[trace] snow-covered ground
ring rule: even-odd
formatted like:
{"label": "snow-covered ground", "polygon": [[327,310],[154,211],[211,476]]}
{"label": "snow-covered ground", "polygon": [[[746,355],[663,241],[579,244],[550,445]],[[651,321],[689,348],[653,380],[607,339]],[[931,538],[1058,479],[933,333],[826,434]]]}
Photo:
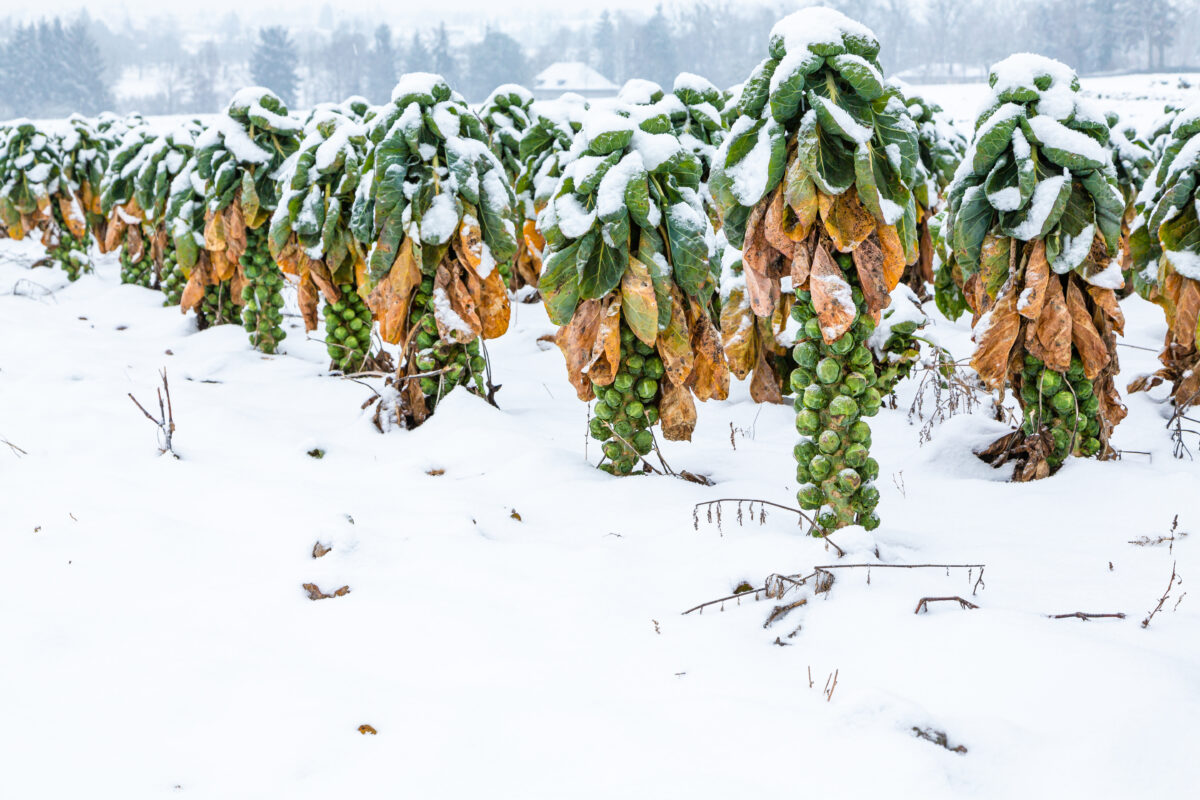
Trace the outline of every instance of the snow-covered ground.
{"label": "snow-covered ground", "polygon": [[[794,505],[793,410],[755,404],[740,384],[727,402],[701,404],[695,442],[665,445],[670,465],[710,477],[711,488],[665,476],[613,478],[592,468],[600,450],[586,439],[587,406],[575,399],[542,308],[516,304],[513,329],[491,345],[500,409],[459,390],[418,431],[378,434],[370,418],[368,385],[327,375],[326,350],[292,318],[281,356],[256,354],[234,325],[202,331],[150,290],[121,285],[116,257],[98,257],[98,271],[71,285],[60,271],[28,268],[41,248],[0,240],[0,588],[0,798],[22,798],[721,798],[777,791],[837,798],[1190,798],[1200,778],[1192,740],[1200,714],[1200,598],[1183,595],[1200,572],[1200,463],[1173,458],[1162,391],[1127,398],[1130,414],[1115,433],[1122,461],[1072,461],[1051,480],[1011,485],[971,454],[1007,428],[981,409],[934,426],[928,443],[908,413],[916,381],[902,385],[899,407],[872,419],[883,525],[872,534],[850,529],[834,537],[847,555],[803,535],[784,510],[742,520],[727,506],[720,527],[692,514],[695,503],[743,496]],[[832,590],[680,613],[776,573],[809,575],[817,565],[835,565]],[[1152,369],[1165,327],[1157,307],[1129,298],[1121,382]],[[179,461],[159,454],[155,429],[126,395],[151,408],[160,368],[170,377]],[[948,323],[931,306],[928,336],[961,358],[970,354],[968,319]],[[924,93],[951,108],[975,109],[962,86]],[[978,569],[843,568],[845,565],[986,564],[982,583]],[[1146,629],[1141,623],[1166,590],[1173,568],[1183,580]],[[939,602],[915,616],[920,597],[959,595],[980,608]],[[1130,541],[1168,535],[1175,514],[1186,537],[1147,546]],[[945,732],[955,753],[914,735],[914,728]],[[807,603],[765,628],[772,607],[804,598]],[[1125,619],[1050,619],[1074,611],[1125,614]],[[350,593],[313,602],[302,584]]]}

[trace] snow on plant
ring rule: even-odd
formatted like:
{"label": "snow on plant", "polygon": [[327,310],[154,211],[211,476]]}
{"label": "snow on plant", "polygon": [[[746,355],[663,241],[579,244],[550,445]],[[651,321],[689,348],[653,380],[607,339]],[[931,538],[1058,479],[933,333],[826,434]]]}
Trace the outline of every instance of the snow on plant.
{"label": "snow on plant", "polygon": [[876,388],[884,398],[893,397],[893,408],[895,390],[900,381],[910,376],[920,357],[920,349],[916,334],[928,324],[929,320],[916,293],[907,284],[901,283],[891,293],[891,304],[883,311],[880,321],[866,343],[874,355],[877,378]]}
{"label": "snow on plant", "polygon": [[155,135],[146,127],[135,128],[128,132],[114,150],[103,181],[100,207],[107,220],[105,228],[105,251],[121,247],[122,282],[157,288],[165,276],[175,271],[175,257],[168,230],[167,213],[171,183],[194,151],[195,140],[203,126],[194,121],[180,125],[165,135]]}
{"label": "snow on plant", "polygon": [[[527,88],[513,84],[505,84],[496,88],[484,102],[480,114],[488,139],[489,146],[502,164],[509,182],[515,184],[523,171],[524,161],[521,151],[521,140],[533,124],[533,95]],[[514,259],[515,270],[506,263],[499,264],[506,282],[514,290],[529,285],[536,285],[538,271],[532,254],[524,236],[519,236],[518,241],[518,252]]]}
{"label": "snow on plant", "polygon": [[[272,218],[269,234],[271,254],[285,272],[297,276],[299,283],[299,304],[307,331],[317,328],[319,296],[325,296],[326,344],[334,369],[352,373],[368,368],[371,356],[372,315],[361,292],[365,291],[366,263],[365,250],[352,234],[350,224],[355,195],[363,176],[367,141],[365,126],[344,111],[346,105],[315,108],[306,121],[299,149],[280,178],[282,196]],[[247,307],[259,305],[270,298],[255,296],[247,298]],[[256,273],[256,267],[247,267],[248,276]]]}
{"label": "snow on plant", "polygon": [[[1078,78],[1068,66],[1041,56],[1018,54],[996,64],[990,72],[991,99],[976,121],[974,140],[948,192],[948,215],[943,233],[951,247],[947,266],[964,304],[974,312],[976,350],[971,363],[985,384],[994,389],[1013,388],[1025,416],[1021,427],[980,454],[994,464],[1016,461],[1015,480],[1041,478],[1056,470],[1069,455],[1111,457],[1110,435],[1126,412],[1113,383],[1117,365],[1115,344],[1124,322],[1113,291],[1123,287],[1119,258],[1125,203],[1116,177],[1107,121],[1080,98]],[[964,309],[950,301],[938,303],[953,319]]]}
{"label": "snow on plant", "polygon": [[1124,297],[1133,291],[1136,281],[1132,257],[1128,244],[1132,223],[1138,213],[1137,198],[1143,184],[1154,165],[1154,158],[1149,145],[1140,140],[1135,127],[1122,119],[1118,113],[1109,111],[1105,116],[1109,129],[1109,137],[1114,155],[1117,182],[1125,203],[1122,219],[1122,249],[1121,256],[1122,272],[1125,285],[1121,293]]}
{"label": "snow on plant", "polygon": [[648,82],[630,82],[621,93],[636,105],[618,100],[614,107],[586,111],[550,200],[538,217],[538,229],[547,244],[539,287],[552,322],[562,326],[556,340],[565,357],[569,377],[581,401],[597,400],[590,435],[605,442],[603,470],[627,475],[655,444],[650,428],[660,421],[667,439],[690,439],[697,418],[691,394],[702,400],[728,395],[728,372],[721,355],[720,338],[706,308],[716,285],[708,265],[714,235],[699,193],[702,170],[700,159],[677,138],[661,89]]}
{"label": "snow on plant", "polygon": [[856,522],[871,530],[878,526],[877,462],[870,456],[871,430],[865,419],[876,414],[882,402],[868,341],[907,264],[917,259],[917,216],[913,194],[919,161],[917,129],[897,90],[884,82],[877,62],[878,40],[867,28],[828,8],[808,8],[782,19],[771,32],[768,57],[755,68],[743,87],[736,120],[718,154],[710,187],[723,210],[724,228],[731,243],[743,248],[743,272],[751,308],[761,317],[775,313],[785,288],[796,293],[791,313],[801,326],[793,354],[798,365],[789,378],[796,395],[797,427],[803,438],[795,449],[800,506],[817,512],[818,528],[827,532]]}
{"label": "snow on plant", "polygon": [[1168,327],[1165,343],[1159,358],[1163,366],[1157,373],[1137,379],[1129,387],[1131,391],[1145,390],[1168,380],[1172,386],[1172,397],[1177,407],[1182,409],[1195,404],[1200,397],[1200,230],[1198,180],[1200,176],[1200,103],[1180,112],[1174,119],[1160,159],[1146,181],[1138,201],[1140,212],[1134,223],[1130,244],[1135,269],[1150,291],[1145,293],[1165,311]]}
{"label": "snow on plant", "polygon": [[96,123],[78,114],[72,114],[67,121],[67,130],[58,136],[60,149],[63,155],[63,173],[76,188],[80,203],[84,210],[93,239],[100,243],[102,252],[106,252],[102,244],[104,236],[104,218],[100,202],[100,188],[107,164],[109,148],[115,143],[101,131]]}
{"label": "snow on plant", "polygon": [[16,120],[0,132],[0,221],[12,239],[21,239],[31,231],[38,231],[51,263],[61,266],[72,282],[91,268],[88,250],[91,239],[86,213],[79,196],[78,187],[64,174],[64,158],[57,138],[43,131],[29,120]]}
{"label": "snow on plant", "polygon": [[214,287],[223,300],[227,284],[229,297],[235,305],[243,306],[242,322],[254,347],[266,353],[274,353],[285,334],[282,328],[283,276],[271,256],[266,225],[279,201],[277,180],[286,160],[295,153],[302,125],[289,114],[283,102],[267,89],[252,86],[236,93],[226,108],[196,140],[198,173],[205,183],[206,218],[205,246],[210,258],[192,269],[180,304],[183,310],[199,307],[209,287]]}
{"label": "snow on plant", "polygon": [[[205,273],[212,271],[210,257],[204,246],[205,213],[204,182],[199,173],[197,155],[193,152],[184,162],[168,188],[168,200],[164,221],[171,244],[169,248],[173,262],[171,270],[164,269],[161,285],[165,306],[181,305],[183,293],[193,271],[198,268]],[[235,323],[239,320],[229,291],[230,282],[226,281],[211,285],[205,285],[201,303],[197,310],[201,325]]]}
{"label": "snow on plant", "polygon": [[725,96],[715,85],[700,76],[689,73],[682,73],[675,78],[673,94],[681,107],[670,115],[676,133],[683,145],[698,157],[702,167],[701,192],[706,208],[716,228],[720,225],[719,215],[708,188],[715,153],[728,132],[722,114],[725,107]]}
{"label": "snow on plant", "polygon": [[537,230],[536,218],[551,199],[566,162],[573,140],[582,127],[583,112],[588,108],[587,102],[579,95],[567,93],[555,101],[536,101],[530,108],[531,123],[521,137],[519,148],[521,170],[514,184],[520,214],[523,222],[521,242],[522,246],[516,261],[516,271],[528,285],[535,286],[541,273],[545,241]]}
{"label": "snow on plant", "polygon": [[918,261],[908,269],[905,281],[920,296],[925,297],[925,286],[935,281],[933,262],[934,249],[929,229],[929,219],[936,214],[943,203],[943,193],[950,183],[966,152],[967,140],[954,128],[940,106],[929,102],[911,92],[910,88],[896,82],[905,97],[905,105],[917,128],[919,151],[916,180],[913,189],[917,209],[919,248]]}
{"label": "snow on plant", "polygon": [[460,383],[491,399],[481,341],[504,334],[510,319],[509,300],[498,265],[511,261],[517,251],[518,219],[515,195],[500,161],[490,149],[482,123],[441,76],[414,72],[403,76],[393,91],[393,101],[374,118],[368,133],[371,144],[354,204],[351,225],[356,238],[370,247],[366,277],[367,301],[379,322],[382,340],[402,346],[394,421],[407,428],[422,423],[445,395]]}

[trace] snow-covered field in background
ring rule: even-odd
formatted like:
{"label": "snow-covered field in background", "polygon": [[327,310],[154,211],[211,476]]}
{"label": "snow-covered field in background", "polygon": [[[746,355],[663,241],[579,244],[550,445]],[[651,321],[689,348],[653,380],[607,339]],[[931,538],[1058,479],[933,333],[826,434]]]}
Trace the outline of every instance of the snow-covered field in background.
{"label": "snow-covered field in background", "polygon": [[[1103,111],[1115,110],[1146,135],[1161,115],[1165,103],[1183,107],[1200,100],[1200,73],[1148,73],[1079,79],[1082,95],[1091,98]],[[918,94],[942,106],[959,129],[969,138],[973,130],[975,117],[989,97],[989,88],[985,82],[977,83],[912,85],[913,90]]]}
{"label": "snow-covered field in background", "polygon": [[[600,457],[556,349],[539,340],[553,331],[541,307],[516,304],[513,329],[490,345],[500,409],[459,390],[419,430],[379,435],[370,421],[368,386],[328,375],[326,350],[292,318],[281,356],[256,354],[234,325],[202,331],[152,291],[120,284],[116,257],[97,257],[98,272],[70,285],[59,270],[28,270],[40,247],[0,240],[0,436],[24,453],[0,443],[0,587],[0,798],[725,798],[779,791],[830,798],[1190,798],[1200,780],[1193,739],[1200,714],[1200,597],[1182,595],[1200,573],[1200,463],[1172,458],[1162,391],[1127,397],[1130,413],[1114,435],[1127,457],[1110,463],[1073,460],[1053,479],[1017,486],[971,454],[1007,428],[981,411],[934,426],[927,444],[907,413],[916,385],[902,385],[899,407],[872,419],[883,525],[872,534],[850,529],[835,536],[847,556],[801,534],[786,511],[739,522],[729,506],[720,527],[692,514],[695,503],[738,496],[795,504],[792,408],[755,405],[740,384],[727,402],[700,404],[695,442],[665,444],[668,463],[710,477],[711,488],[664,476],[613,479],[590,466]],[[765,629],[774,601],[744,602],[685,616],[680,612],[774,573],[810,574],[814,565],[985,563],[983,583],[977,569],[837,569],[834,587]],[[1165,327],[1157,307],[1129,298],[1120,385],[1153,367]],[[162,367],[169,371],[180,461],[158,455],[155,430],[126,394],[149,406]],[[929,337],[962,358],[970,352],[968,320],[949,323],[930,306]],[[982,90],[959,86],[920,90],[966,119]],[[1147,629],[1140,624],[1166,589],[1173,565],[1183,581]],[[942,602],[914,616],[920,597],[953,595],[978,603],[977,611]],[[1147,547],[1129,541],[1168,534],[1173,516],[1193,536]],[[958,754],[914,736],[913,727],[944,731]],[[1122,108],[1165,101],[1129,86]],[[1050,619],[1074,611],[1127,614],[1126,619]],[[301,584],[351,593],[314,603]],[[316,541],[333,549],[314,560]]]}

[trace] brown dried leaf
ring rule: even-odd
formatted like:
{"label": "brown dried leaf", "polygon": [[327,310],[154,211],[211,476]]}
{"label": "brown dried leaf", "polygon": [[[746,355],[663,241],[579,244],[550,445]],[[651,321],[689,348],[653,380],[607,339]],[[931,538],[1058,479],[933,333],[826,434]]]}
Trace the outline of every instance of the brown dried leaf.
{"label": "brown dried leaf", "polygon": [[850,329],[857,315],[852,296],[852,291],[840,267],[826,249],[824,243],[819,243],[815,250],[809,282],[813,305],[820,323],[824,342],[829,344],[838,339]]}
{"label": "brown dried leaf", "polygon": [[807,283],[811,267],[811,260],[808,242],[798,242],[794,249],[794,254],[790,266],[790,273],[793,289],[798,290],[803,289]]}
{"label": "brown dried leaf", "polygon": [[1124,315],[1119,305],[1115,291],[1111,289],[1107,289],[1089,285],[1087,289],[1089,295],[1095,304],[1109,321],[1114,331],[1118,334],[1124,334]]}
{"label": "brown dried leaf", "polygon": [[721,306],[720,317],[723,348],[727,365],[734,375],[743,380],[755,366],[758,353],[757,327],[752,313],[741,289],[737,288],[732,290]]}
{"label": "brown dried leaf", "polygon": [[1088,379],[1095,379],[1111,360],[1111,356],[1094,323],[1076,279],[1071,279],[1068,284],[1066,292],[1066,304],[1072,320],[1072,340],[1083,364],[1085,375]]}
{"label": "brown dried leaf", "polygon": [[760,202],[752,211],[748,220],[743,252],[743,273],[746,279],[748,296],[755,313],[761,316],[769,315],[778,301],[780,294],[778,282],[771,279],[774,261],[779,258],[779,254],[766,239],[764,229],[765,203]]}
{"label": "brown dried leaf", "polygon": [[922,282],[932,284],[935,279],[933,268],[933,245],[927,217],[921,221],[919,228],[919,247],[917,267],[917,272]]}
{"label": "brown dried leaf", "polygon": [[672,315],[668,327],[659,334],[656,347],[665,367],[666,377],[677,386],[684,386],[692,370],[694,362],[694,355],[691,348],[691,333],[684,310],[684,300],[681,290],[672,282],[671,287]]}
{"label": "brown dried leaf", "polygon": [[695,427],[697,415],[692,395],[687,388],[675,384],[665,377],[660,383],[661,395],[659,404],[660,424],[665,439],[673,441],[690,441]]}
{"label": "brown dried leaf", "polygon": [[1020,330],[1020,318],[1016,311],[1016,300],[1015,281],[1010,280],[1005,284],[987,318],[979,323],[985,327],[975,333],[977,348],[972,357],[971,365],[979,375],[984,384],[993,389],[1000,389],[1004,384],[1009,358]]}
{"label": "brown dried leaf", "polygon": [[619,370],[620,364],[620,337],[621,303],[619,296],[610,295],[602,301],[602,306],[596,338],[592,348],[591,359],[585,371],[592,381],[607,386],[613,382]]}
{"label": "brown dried leaf", "polygon": [[298,289],[298,302],[306,331],[314,331],[318,325],[318,310],[320,295],[310,273],[301,277]]}
{"label": "brown dried leaf", "polygon": [[223,214],[207,211],[206,216],[206,223],[204,233],[205,249],[212,253],[224,250],[226,246],[224,226],[225,222]]}
{"label": "brown dried leaf", "polygon": [[442,340],[464,344],[474,340],[482,330],[474,299],[457,266],[457,262],[444,258],[439,265],[434,277],[433,298],[436,322],[439,336]]}
{"label": "brown dried leaf", "polygon": [[786,231],[785,212],[787,206],[784,199],[782,182],[772,194],[771,199],[764,216],[763,225],[764,236],[770,245],[781,254],[784,260],[790,262],[793,257],[795,243]]}
{"label": "brown dried leaf", "polygon": [[1171,331],[1174,341],[1185,347],[1196,346],[1198,331],[1197,326],[1200,315],[1200,284],[1195,280],[1188,278],[1181,281],[1175,305],[1175,313]]}
{"label": "brown dried leaf", "polygon": [[203,299],[205,291],[205,284],[201,269],[194,269],[186,284],[181,296],[180,306],[181,312],[185,313],[190,310],[197,309]]}
{"label": "brown dried leaf", "polygon": [[466,214],[459,227],[459,235],[456,240],[454,249],[459,254],[462,261],[468,268],[477,272],[482,263],[483,247],[482,232],[479,224],[472,215]]}
{"label": "brown dried leaf", "polygon": [[818,192],[818,208],[825,227],[834,245],[840,252],[848,253],[865,240],[876,227],[876,222],[870,213],[862,204],[857,192],[847,191],[832,197],[822,192]]}
{"label": "brown dried leaf", "polygon": [[[1037,320],[1041,317],[1043,304],[1046,298],[1050,275],[1050,269],[1045,254],[1045,241],[1038,238],[1033,244],[1025,270],[1024,279],[1024,288],[1018,304],[1018,312],[1028,320]],[[1060,285],[1058,293],[1062,294]]]}
{"label": "brown dried leaf", "polygon": [[890,291],[886,285],[884,273],[884,256],[877,237],[874,233],[861,243],[851,254],[867,305],[874,312],[887,307],[890,303]]}
{"label": "brown dried leaf", "polygon": [[407,239],[400,243],[398,254],[386,277],[378,283],[366,300],[375,317],[380,323],[380,337],[387,343],[398,344],[405,339],[407,332],[407,315],[412,296],[421,281],[421,272]]}
{"label": "brown dried leaf", "polygon": [[601,305],[599,300],[590,299],[581,302],[577,307],[569,323],[558,330],[554,340],[564,356],[570,382],[575,387],[579,400],[588,401],[594,398],[591,381],[584,372],[592,358],[592,352],[600,326]]}
{"label": "brown dried leaf", "polygon": [[1070,368],[1072,321],[1066,303],[1062,286],[1062,278],[1056,274],[1047,278],[1042,294],[1041,313],[1031,330],[1027,330],[1026,345],[1028,350],[1043,361],[1053,370],[1064,372]]}
{"label": "brown dried leaf", "polygon": [[784,400],[781,390],[779,377],[776,372],[773,359],[768,358],[768,354],[765,348],[760,348],[757,353],[758,358],[751,381],[750,392],[752,398],[755,402],[764,403],[784,404]]}
{"label": "brown dried leaf", "polygon": [[331,593],[325,594],[315,583],[306,583],[301,586],[306,592],[310,600],[318,600],[344,596],[350,592],[349,586],[345,585],[335,590]]}
{"label": "brown dried leaf", "polygon": [[224,238],[227,258],[234,263],[238,263],[245,252],[247,245],[247,225],[241,205],[239,196],[239,200],[228,205],[224,211]]}
{"label": "brown dried leaf", "polygon": [[510,323],[511,313],[509,297],[501,275],[498,268],[493,268],[486,279],[482,281],[478,310],[482,328],[483,339],[497,338],[507,332]]}
{"label": "brown dried leaf", "polygon": [[694,356],[693,368],[687,380],[687,386],[699,400],[706,401],[713,398],[723,400],[728,397],[730,377],[722,349],[721,337],[705,309],[693,300],[689,300],[690,311],[689,318],[691,330],[691,345]]}

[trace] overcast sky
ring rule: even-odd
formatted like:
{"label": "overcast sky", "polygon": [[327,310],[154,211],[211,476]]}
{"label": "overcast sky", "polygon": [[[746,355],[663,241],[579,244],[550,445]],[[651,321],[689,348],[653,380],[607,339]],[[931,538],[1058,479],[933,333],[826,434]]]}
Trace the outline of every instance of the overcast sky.
{"label": "overcast sky", "polygon": [[[283,19],[292,18],[301,24],[314,21],[323,3],[310,0],[297,3],[263,2],[252,0],[208,0],[200,5],[189,3],[165,3],[160,0],[93,0],[87,3],[76,0],[41,0],[31,3],[26,0],[0,0],[0,15],[31,17],[59,14],[72,14],[83,8],[96,17],[121,19],[125,14],[149,16],[168,12],[182,18],[201,13],[209,17],[233,11],[248,19],[260,14],[268,14]],[[494,0],[439,0],[434,5],[436,12],[424,12],[432,23],[443,16],[462,14],[480,14],[490,17],[525,15],[532,11],[582,12],[589,16],[600,7],[651,10],[654,4],[645,0],[604,0],[598,3],[585,0],[517,0],[507,3]],[[401,0],[384,4],[378,0],[337,0],[329,4],[335,9],[392,19],[401,17],[417,20],[430,5],[422,0]],[[664,5],[691,4],[684,0],[675,0]]]}

